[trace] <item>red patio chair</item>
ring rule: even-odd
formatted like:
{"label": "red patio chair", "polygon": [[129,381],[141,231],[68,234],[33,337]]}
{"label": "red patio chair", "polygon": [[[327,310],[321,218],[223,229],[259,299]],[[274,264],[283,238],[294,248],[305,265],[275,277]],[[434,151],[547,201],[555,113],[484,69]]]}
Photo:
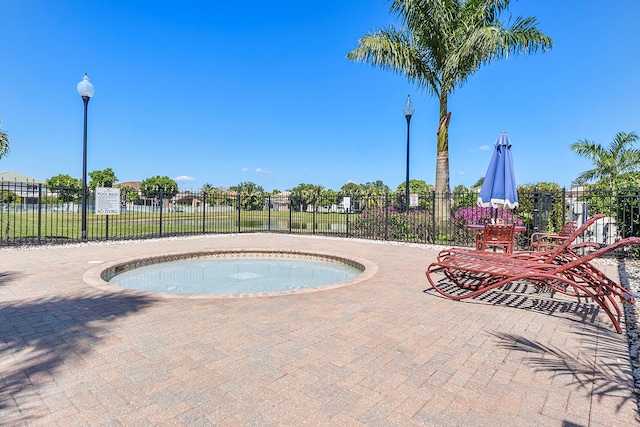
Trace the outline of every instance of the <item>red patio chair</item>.
{"label": "red patio chair", "polygon": [[534,251],[548,250],[558,246],[568,239],[572,234],[572,233],[578,229],[577,222],[573,221],[571,222],[567,222],[557,234],[541,232],[536,232],[531,235],[529,250]]}
{"label": "red patio chair", "polygon": [[480,250],[483,251],[490,248],[496,249],[497,248],[503,248],[505,253],[509,254],[513,253],[514,241],[514,234],[515,224],[486,224],[483,230],[476,235],[476,250]]}

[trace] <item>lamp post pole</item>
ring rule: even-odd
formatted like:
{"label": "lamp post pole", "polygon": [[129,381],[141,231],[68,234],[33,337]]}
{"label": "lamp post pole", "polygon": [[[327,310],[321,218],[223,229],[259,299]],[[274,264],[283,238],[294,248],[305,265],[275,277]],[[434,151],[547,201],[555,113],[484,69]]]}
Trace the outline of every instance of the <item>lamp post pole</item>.
{"label": "lamp post pole", "polygon": [[414,105],[411,100],[410,96],[409,94],[407,100],[403,107],[403,114],[405,115],[407,123],[407,139],[406,162],[406,169],[405,192],[405,198],[406,212],[409,212],[409,170],[410,148],[410,121],[415,109]]}
{"label": "lamp post pole", "polygon": [[84,77],[77,85],[77,89],[78,93],[82,98],[84,105],[84,121],[83,144],[82,188],[82,209],[81,214],[82,240],[87,240],[87,159],[87,118],[88,104],[90,99],[94,93],[94,87],[89,81],[88,75],[85,73]]}

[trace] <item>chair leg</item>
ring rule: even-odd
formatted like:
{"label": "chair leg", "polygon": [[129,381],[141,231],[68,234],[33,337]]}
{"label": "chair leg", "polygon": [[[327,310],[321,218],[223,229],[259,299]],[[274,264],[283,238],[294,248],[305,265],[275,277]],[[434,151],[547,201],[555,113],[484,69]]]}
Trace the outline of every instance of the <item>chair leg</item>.
{"label": "chair leg", "polygon": [[476,250],[483,250],[483,242],[482,233],[477,233],[476,236]]}

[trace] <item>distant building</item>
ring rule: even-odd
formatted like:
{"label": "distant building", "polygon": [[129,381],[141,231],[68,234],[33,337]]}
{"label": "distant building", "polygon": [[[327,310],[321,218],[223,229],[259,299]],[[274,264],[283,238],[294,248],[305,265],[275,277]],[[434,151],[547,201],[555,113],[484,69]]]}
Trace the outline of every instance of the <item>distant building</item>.
{"label": "distant building", "polygon": [[46,183],[44,181],[13,172],[8,171],[4,172],[0,172],[0,190],[14,192],[20,199],[22,204],[37,204],[39,199],[39,194],[38,189],[39,185]]}
{"label": "distant building", "polygon": [[176,194],[171,201],[175,205],[190,205],[190,207],[194,209],[202,206],[202,199],[196,194],[189,192],[185,191],[181,191]]}
{"label": "distant building", "polygon": [[127,182],[120,182],[116,183],[116,186],[121,187],[126,186],[134,188],[138,190],[139,190],[141,185],[141,181],[129,181]]}
{"label": "distant building", "polygon": [[13,172],[6,171],[4,172],[0,172],[0,183],[26,184],[32,185],[43,184],[46,182],[44,181]]}
{"label": "distant building", "polygon": [[270,200],[271,204],[270,208],[276,211],[282,211],[289,210],[289,203],[291,195],[291,192],[285,191],[271,196]]}

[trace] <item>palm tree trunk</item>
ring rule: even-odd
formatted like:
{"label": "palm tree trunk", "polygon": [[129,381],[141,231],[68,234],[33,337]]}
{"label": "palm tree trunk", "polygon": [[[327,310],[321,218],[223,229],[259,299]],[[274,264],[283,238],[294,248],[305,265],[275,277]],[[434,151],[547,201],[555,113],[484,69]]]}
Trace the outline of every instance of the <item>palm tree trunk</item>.
{"label": "palm tree trunk", "polygon": [[447,111],[447,94],[441,94],[440,99],[440,120],[437,135],[437,152],[436,175],[436,182],[435,189],[436,193],[435,206],[435,217],[438,224],[449,220],[450,216],[450,205],[448,196],[450,192],[449,169],[448,140],[448,129],[451,117],[451,113]]}

